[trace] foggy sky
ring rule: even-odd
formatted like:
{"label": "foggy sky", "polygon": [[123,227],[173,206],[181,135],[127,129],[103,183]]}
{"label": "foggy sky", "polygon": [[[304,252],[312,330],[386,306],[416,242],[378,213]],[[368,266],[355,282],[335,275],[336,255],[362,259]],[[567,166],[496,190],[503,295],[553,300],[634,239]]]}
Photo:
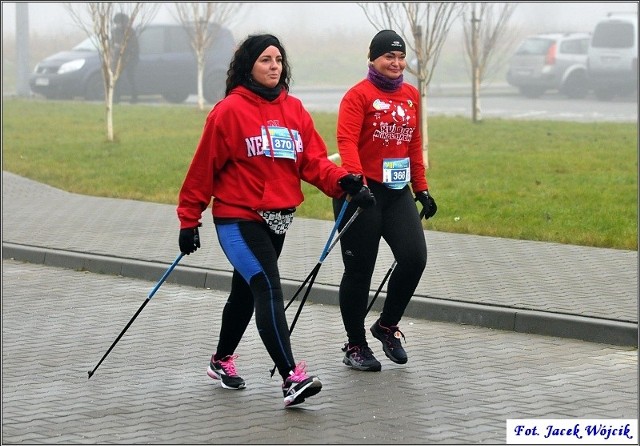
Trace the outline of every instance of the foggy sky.
{"label": "foggy sky", "polygon": [[[263,3],[244,2],[246,5],[241,19],[233,28],[234,35],[238,38],[250,33],[264,31],[278,35],[302,32],[306,34],[342,31],[348,35],[352,32],[369,31],[373,33],[375,29],[367,20],[360,7],[354,2],[322,2],[288,3],[281,2]],[[570,2],[564,3],[550,2],[528,3],[520,2],[511,20],[514,25],[521,24],[534,29],[538,28],[546,31],[554,28],[558,31],[591,31],[598,19],[606,15],[610,11],[637,11],[637,2],[610,3],[600,2]],[[29,25],[32,30],[38,30],[38,34],[44,35],[77,28],[65,10],[64,3],[29,2]],[[3,37],[15,35],[15,2],[2,2],[2,17]],[[168,23],[176,21],[164,6],[153,21],[160,23]]]}

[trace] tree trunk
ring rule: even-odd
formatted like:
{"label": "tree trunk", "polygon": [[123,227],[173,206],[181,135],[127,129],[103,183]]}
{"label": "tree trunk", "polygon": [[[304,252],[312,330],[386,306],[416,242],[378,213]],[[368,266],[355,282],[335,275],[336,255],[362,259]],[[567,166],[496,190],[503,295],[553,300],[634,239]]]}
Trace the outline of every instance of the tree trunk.
{"label": "tree trunk", "polygon": [[27,97],[31,95],[30,87],[28,82],[30,70],[29,39],[29,4],[17,2],[16,5],[16,50],[17,62],[16,66],[17,70],[16,75],[16,91],[18,96]]}
{"label": "tree trunk", "polygon": [[113,104],[114,88],[115,84],[113,76],[108,76],[109,78],[106,89],[105,93],[106,97],[105,105],[106,109],[105,111],[106,117],[107,135],[107,139],[110,143],[114,141],[113,111]]}
{"label": "tree trunk", "polygon": [[428,131],[427,101],[427,85],[424,81],[419,83],[420,91],[420,125],[422,140],[423,153],[423,157],[425,169],[429,168]]}
{"label": "tree trunk", "polygon": [[201,53],[197,54],[197,71],[198,69],[197,78],[197,104],[199,110],[204,110],[204,90],[203,86],[204,82],[205,56],[204,48]]}
{"label": "tree trunk", "polygon": [[481,120],[479,102],[480,78],[479,55],[478,49],[479,39],[479,28],[478,24],[480,20],[476,16],[476,4],[472,4],[471,31],[471,60],[472,82],[472,122],[476,123]]}

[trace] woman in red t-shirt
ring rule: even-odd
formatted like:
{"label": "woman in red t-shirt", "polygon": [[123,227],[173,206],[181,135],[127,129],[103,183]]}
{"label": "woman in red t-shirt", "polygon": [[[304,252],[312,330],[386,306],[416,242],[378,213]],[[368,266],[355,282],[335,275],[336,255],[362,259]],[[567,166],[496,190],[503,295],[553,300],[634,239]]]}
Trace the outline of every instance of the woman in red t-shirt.
{"label": "woman in red t-shirt", "polygon": [[[437,207],[428,190],[422,151],[422,139],[420,131],[420,97],[416,88],[402,81],[406,54],[404,40],[393,30],[383,30],[374,36],[369,47],[369,70],[366,78],[347,91],[340,104],[337,127],[337,141],[343,167],[353,174],[361,175],[375,197],[376,205],[364,210],[340,240],[345,270],[340,284],[339,299],[341,312],[348,339],[343,349],[345,353],[344,363],[357,370],[380,371],[381,367],[367,343],[364,324],[371,281],[381,238],[386,241],[394,255],[396,265],[389,279],[384,307],[380,317],[370,329],[372,335],[381,341],[385,355],[394,362],[402,364],[407,362],[407,355],[401,344],[402,333],[397,326],[423,273],[427,258],[426,241],[414,198],[422,203],[425,219],[435,215]],[[345,200],[339,198],[333,201],[336,218]],[[355,205],[349,205],[344,215],[347,220],[355,210]]]}

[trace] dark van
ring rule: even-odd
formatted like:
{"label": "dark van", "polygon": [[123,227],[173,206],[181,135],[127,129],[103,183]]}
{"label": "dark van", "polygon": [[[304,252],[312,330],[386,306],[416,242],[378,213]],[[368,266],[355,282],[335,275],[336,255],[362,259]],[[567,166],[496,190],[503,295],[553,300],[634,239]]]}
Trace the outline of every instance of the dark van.
{"label": "dark van", "polygon": [[[166,100],[173,103],[181,103],[191,95],[197,93],[197,63],[187,30],[180,24],[149,24],[138,32],[139,50],[140,57],[135,73],[138,96],[153,95],[160,95]],[[31,90],[50,99],[69,99],[81,97],[87,100],[102,100],[104,96],[103,77],[98,49],[93,38],[87,38],[69,51],[60,52],[46,58],[37,64],[29,80]],[[214,24],[216,35],[213,45],[207,50],[203,88],[205,100],[213,104],[224,96],[226,73],[235,48],[235,43],[230,30]],[[126,81],[121,78],[124,97],[128,94]]]}

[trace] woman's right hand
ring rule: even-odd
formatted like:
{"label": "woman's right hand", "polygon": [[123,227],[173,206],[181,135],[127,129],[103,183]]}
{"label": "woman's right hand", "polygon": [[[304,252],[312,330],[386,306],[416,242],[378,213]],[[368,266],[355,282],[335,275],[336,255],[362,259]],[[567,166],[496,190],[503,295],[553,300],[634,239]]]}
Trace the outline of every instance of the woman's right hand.
{"label": "woman's right hand", "polygon": [[180,228],[179,239],[179,244],[180,250],[183,254],[188,255],[191,253],[196,251],[201,246],[199,236],[199,231],[198,227],[181,229]]}
{"label": "woman's right hand", "polygon": [[338,182],[340,186],[346,193],[350,195],[354,195],[358,193],[364,185],[362,175],[349,174],[340,178]]}

